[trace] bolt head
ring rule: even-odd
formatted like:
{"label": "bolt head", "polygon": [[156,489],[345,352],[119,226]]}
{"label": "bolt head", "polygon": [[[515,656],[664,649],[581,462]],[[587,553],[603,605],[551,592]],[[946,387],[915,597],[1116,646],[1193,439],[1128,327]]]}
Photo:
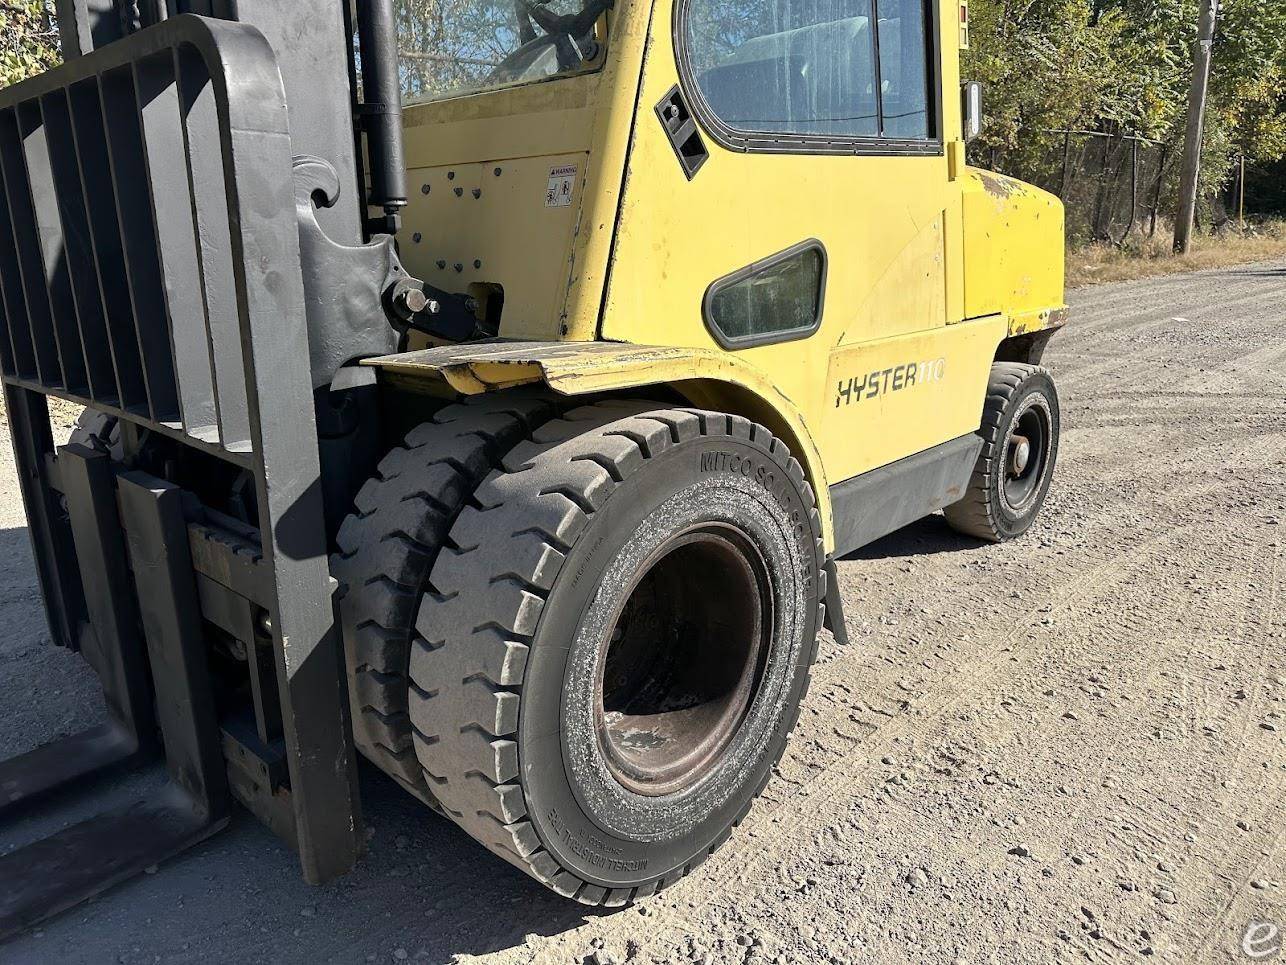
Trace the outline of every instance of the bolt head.
{"label": "bolt head", "polygon": [[403,307],[413,314],[417,314],[425,310],[429,300],[422,290],[414,288],[405,288],[399,294],[399,299]]}

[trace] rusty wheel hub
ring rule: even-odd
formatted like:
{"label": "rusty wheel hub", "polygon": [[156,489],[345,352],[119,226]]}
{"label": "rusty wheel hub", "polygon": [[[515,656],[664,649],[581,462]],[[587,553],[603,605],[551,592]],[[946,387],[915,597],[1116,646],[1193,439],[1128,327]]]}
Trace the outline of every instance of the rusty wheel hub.
{"label": "rusty wheel hub", "polygon": [[758,688],[773,622],[771,585],[763,556],[740,529],[720,523],[693,528],[662,545],[641,567],[601,652],[596,705],[596,733],[606,766],[618,783],[637,794],[653,796],[675,793],[698,781],[715,766],[745,718]]}

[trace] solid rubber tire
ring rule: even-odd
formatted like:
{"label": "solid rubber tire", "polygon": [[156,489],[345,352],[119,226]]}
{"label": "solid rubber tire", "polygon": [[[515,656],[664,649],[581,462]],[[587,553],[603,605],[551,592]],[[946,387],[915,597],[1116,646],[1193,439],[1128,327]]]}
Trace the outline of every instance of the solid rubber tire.
{"label": "solid rubber tire", "polygon": [[[979,435],[984,440],[963,498],[943,510],[948,523],[959,532],[988,541],[999,542],[1021,536],[1033,524],[1044,503],[1056,463],[1059,445],[1060,415],[1058,394],[1051,373],[1041,366],[1014,362],[999,362],[992,365]],[[1021,512],[1013,512],[1001,494],[1006,471],[1006,443],[1013,424],[1027,404],[1042,404],[1047,411],[1049,440],[1034,498]]]}
{"label": "solid rubber tire", "polygon": [[[657,409],[656,403],[613,401],[577,409],[543,426],[506,456],[456,521],[421,604],[411,661],[410,709],[414,746],[434,797],[447,815],[488,848],[561,893],[587,904],[619,905],[672,883],[698,865],[727,838],[767,781],[797,720],[816,648],[826,581],[819,519],[812,491],[798,462],[766,428],[736,416],[691,409]],[[718,765],[678,799],[635,800],[592,781],[592,741],[568,741],[583,713],[588,676],[573,672],[597,636],[586,620],[598,601],[618,590],[614,577],[657,526],[679,525],[681,513],[740,514],[735,522],[762,536],[775,561],[792,560],[796,569],[771,568],[779,620],[758,696],[743,728],[760,727],[755,744],[738,736]],[[665,828],[657,809],[691,803],[682,829]],[[611,811],[621,799],[646,818],[637,833],[628,829],[632,815]]]}
{"label": "solid rubber tire", "polygon": [[381,459],[375,475],[358,491],[353,512],[344,520],[337,534],[338,551],[331,558],[331,570],[337,581],[355,743],[364,756],[418,796],[430,800],[412,745],[407,700],[410,647],[417,608],[449,528],[481,480],[498,465],[505,452],[558,411],[546,393],[526,389],[478,396],[442,408]]}

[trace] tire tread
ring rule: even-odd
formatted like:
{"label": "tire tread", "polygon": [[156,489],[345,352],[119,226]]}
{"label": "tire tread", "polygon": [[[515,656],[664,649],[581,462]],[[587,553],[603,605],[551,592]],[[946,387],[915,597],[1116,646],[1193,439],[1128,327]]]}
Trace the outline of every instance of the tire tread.
{"label": "tire tread", "polygon": [[337,549],[331,559],[331,572],[337,579],[355,743],[365,756],[417,796],[432,801],[431,789],[415,756],[408,702],[410,643],[419,602],[425,593],[438,597],[442,591],[427,580],[454,520],[479,483],[513,445],[558,412],[547,393],[523,389],[472,398],[444,407],[406,436],[403,444],[389,451],[354,499],[355,511],[344,520],[337,535]]}
{"label": "tire tread", "polygon": [[[702,435],[756,439],[801,488],[810,517],[819,572],[824,561],[819,513],[802,467],[785,446],[761,427],[739,417],[692,409],[659,407],[655,402],[614,401],[577,408],[548,423],[506,455],[478,489],[474,505],[465,506],[452,527],[450,541],[472,549],[439,556],[429,581],[459,589],[452,598],[425,597],[420,607],[411,659],[414,748],[438,800],[451,819],[492,851],[561,894],[588,905],[620,905],[652,893],[678,880],[717,848],[723,838],[687,865],[630,888],[609,889],[586,881],[563,867],[543,845],[527,811],[518,766],[516,741],[527,653],[545,603],[570,548],[619,484],[670,447]],[[522,661],[511,664],[500,685],[494,673],[503,648],[521,648]],[[502,754],[513,754],[513,768],[497,766]],[[430,687],[439,688],[430,700],[418,696]],[[442,643],[430,650],[430,639]]]}

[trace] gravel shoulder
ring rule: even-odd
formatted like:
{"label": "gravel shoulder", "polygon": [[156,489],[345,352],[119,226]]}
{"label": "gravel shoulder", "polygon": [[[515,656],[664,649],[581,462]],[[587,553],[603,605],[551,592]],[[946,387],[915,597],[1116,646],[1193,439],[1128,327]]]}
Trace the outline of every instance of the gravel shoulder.
{"label": "gravel shoulder", "polygon": [[[1286,261],[1074,291],[1070,323],[1046,356],[1062,393],[1064,436],[1047,510],[1031,534],[1001,547],[956,536],[938,516],[914,524],[838,564],[853,645],[839,649],[827,636],[800,724],[775,778],[731,842],[693,876],[635,908],[594,913],[553,896],[371,771],[363,775],[369,854],[353,875],[322,889],[303,885],[292,854],[245,813],[207,845],[0,948],[0,962],[540,962],[813,961],[897,963],[1092,961],[1238,962],[1274,945],[1258,921],[1286,930],[1286,610],[1283,606],[1286,478]],[[49,646],[7,439],[0,452],[0,755],[6,756],[95,720],[100,704],[92,675],[72,656]],[[129,794],[138,783],[108,788],[105,794]]]}

